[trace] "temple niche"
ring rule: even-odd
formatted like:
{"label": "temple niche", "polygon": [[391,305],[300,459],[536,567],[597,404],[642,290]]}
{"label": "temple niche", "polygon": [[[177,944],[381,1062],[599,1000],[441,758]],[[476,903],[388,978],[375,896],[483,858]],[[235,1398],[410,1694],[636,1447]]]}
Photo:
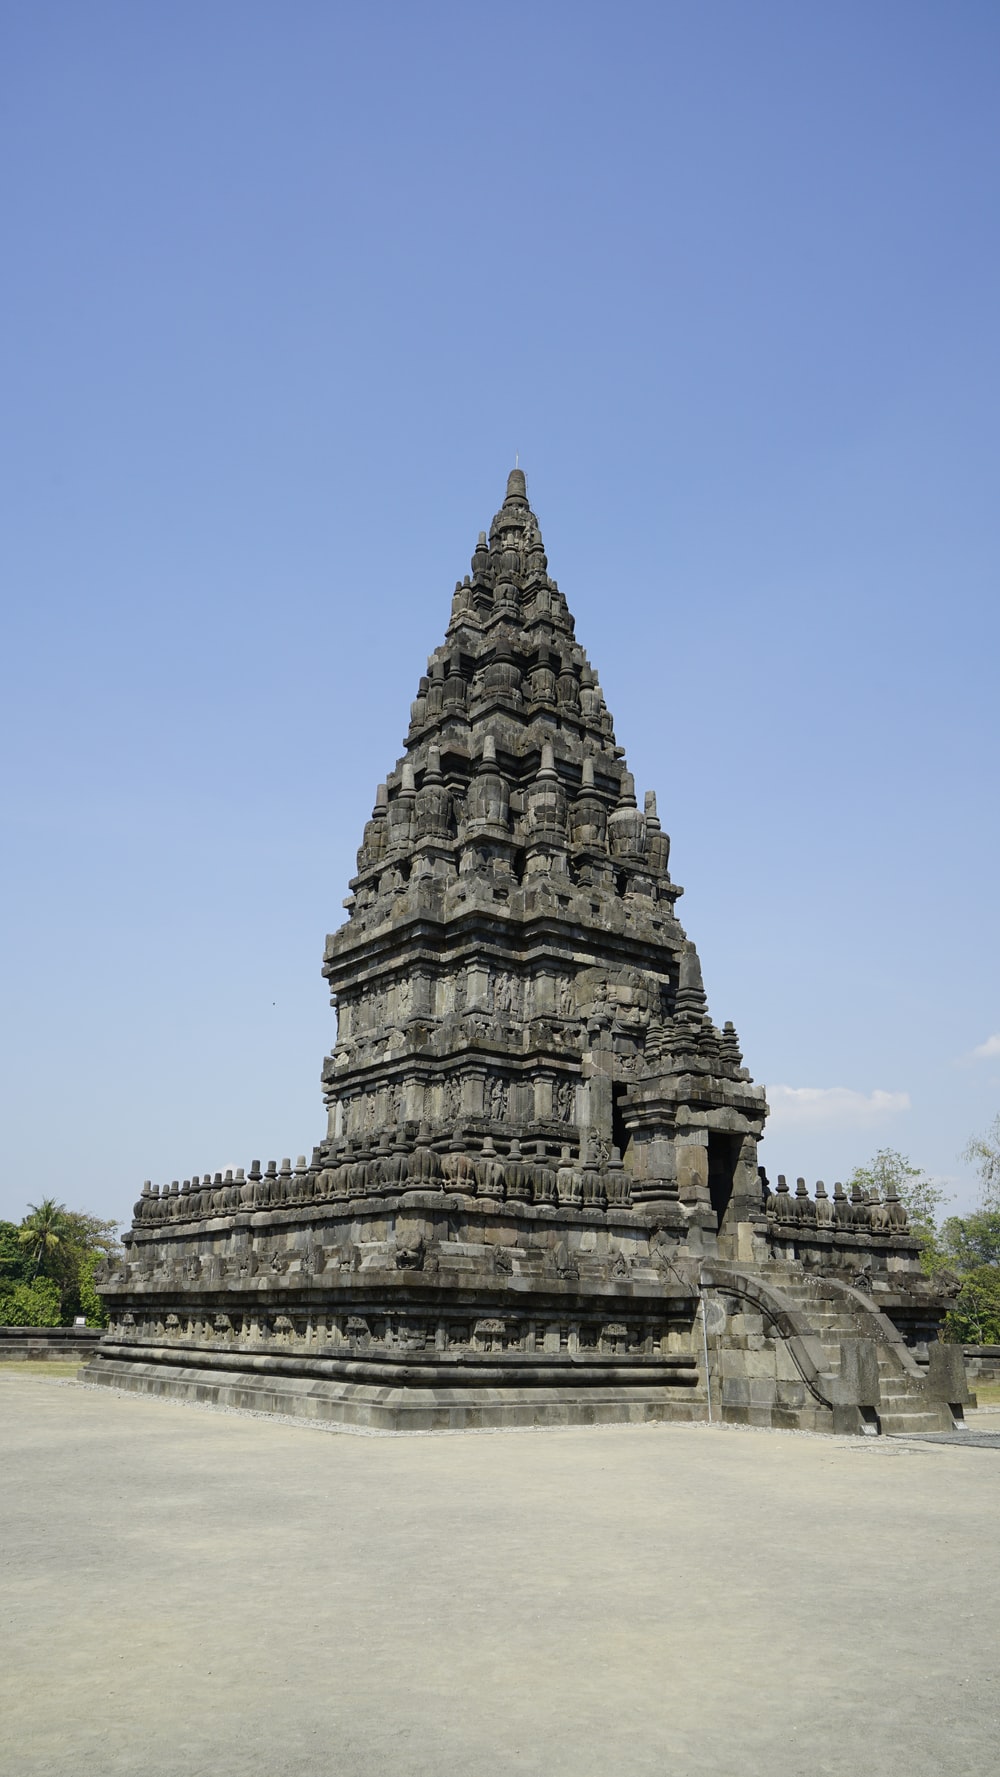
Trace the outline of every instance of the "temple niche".
{"label": "temple niche", "polygon": [[706,1417],[853,1431],[950,1424],[960,1415],[965,1386],[936,1334],[945,1304],[922,1274],[900,1204],[852,1204],[841,1190],[771,1188],[756,1165],[767,1100],[745,1066],[734,1025],[711,1020],[697,950],[683,929],[655,792],[638,796],[599,683],[548,563],[522,470],[513,470],[502,505],[453,593],[450,624],[418,681],[404,753],[378,787],[359,850],[344,923],[326,942],[323,965],[337,1019],[337,1038],[321,1072],[327,1124],[311,1155],[142,1190],[123,1263],[101,1281],[113,1324],[87,1374],[118,1385],[393,1429],[625,1419]]}

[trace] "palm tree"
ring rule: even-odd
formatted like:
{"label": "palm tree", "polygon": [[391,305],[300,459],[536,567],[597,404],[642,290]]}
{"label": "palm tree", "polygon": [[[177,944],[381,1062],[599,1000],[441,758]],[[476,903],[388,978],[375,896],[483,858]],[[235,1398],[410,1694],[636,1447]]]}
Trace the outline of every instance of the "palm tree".
{"label": "palm tree", "polygon": [[40,1205],[29,1205],[30,1214],[25,1218],[18,1232],[18,1239],[28,1250],[34,1262],[33,1278],[38,1276],[48,1264],[61,1256],[68,1230],[65,1219],[65,1206],[57,1203],[54,1199],[45,1198]]}

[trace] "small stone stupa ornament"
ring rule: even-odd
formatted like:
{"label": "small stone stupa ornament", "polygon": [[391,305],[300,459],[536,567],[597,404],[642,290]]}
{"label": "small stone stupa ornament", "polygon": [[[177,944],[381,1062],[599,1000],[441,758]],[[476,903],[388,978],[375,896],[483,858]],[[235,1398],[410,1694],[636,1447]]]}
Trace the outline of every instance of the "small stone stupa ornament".
{"label": "small stone stupa ornament", "polygon": [[[834,1242],[872,1245],[871,1223],[816,1209],[804,1186],[763,1199],[756,1154],[768,1107],[743,1064],[735,1029],[711,1022],[697,952],[681,926],[655,794],[639,800],[599,684],[549,566],[519,467],[455,594],[447,633],[419,680],[404,754],[379,787],[359,852],[344,925],[327,941],[323,965],[337,1015],[337,1039],[322,1072],[328,1125],[311,1158],[142,1192],[123,1265],[101,1285],[114,1321],[89,1374],[117,1384],[392,1428],[704,1415],[711,1404],[698,1302],[713,1280],[733,1300],[748,1292],[759,1320],[767,1267],[806,1266],[795,1241],[812,1242],[809,1274],[835,1271]],[[778,1358],[773,1401],[757,1386],[757,1419],[832,1424],[836,1389],[810,1372],[805,1394],[781,1402]],[[715,1410],[738,1418],[752,1397],[729,1361]],[[899,1282],[909,1244],[896,1207],[883,1219]],[[771,1343],[787,1340],[797,1312],[781,1303],[769,1322]],[[856,1249],[840,1269],[859,1271]]]}

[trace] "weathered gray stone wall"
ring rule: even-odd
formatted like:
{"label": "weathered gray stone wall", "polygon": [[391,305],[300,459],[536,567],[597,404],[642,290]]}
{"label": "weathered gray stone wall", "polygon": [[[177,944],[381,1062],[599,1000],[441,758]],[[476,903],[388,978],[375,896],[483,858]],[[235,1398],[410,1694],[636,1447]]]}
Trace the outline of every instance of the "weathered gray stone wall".
{"label": "weathered gray stone wall", "polygon": [[1000,1345],[962,1346],[967,1373],[971,1384],[1000,1382]]}
{"label": "weathered gray stone wall", "polygon": [[81,1363],[86,1363],[103,1336],[102,1329],[0,1327],[0,1362],[60,1360],[78,1358]]}

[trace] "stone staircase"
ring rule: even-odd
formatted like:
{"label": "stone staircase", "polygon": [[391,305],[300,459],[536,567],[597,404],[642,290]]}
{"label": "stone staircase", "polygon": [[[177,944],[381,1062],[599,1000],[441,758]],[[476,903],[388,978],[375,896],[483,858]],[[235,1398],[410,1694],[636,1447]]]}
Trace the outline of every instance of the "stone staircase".
{"label": "stone staircase", "polygon": [[863,1293],[829,1278],[819,1278],[791,1265],[767,1266],[768,1280],[804,1319],[825,1353],[827,1374],[838,1382],[857,1391],[860,1405],[878,1413],[877,1425],[886,1436],[953,1430],[956,1421],[947,1402],[930,1394],[927,1376],[890,1320]]}

